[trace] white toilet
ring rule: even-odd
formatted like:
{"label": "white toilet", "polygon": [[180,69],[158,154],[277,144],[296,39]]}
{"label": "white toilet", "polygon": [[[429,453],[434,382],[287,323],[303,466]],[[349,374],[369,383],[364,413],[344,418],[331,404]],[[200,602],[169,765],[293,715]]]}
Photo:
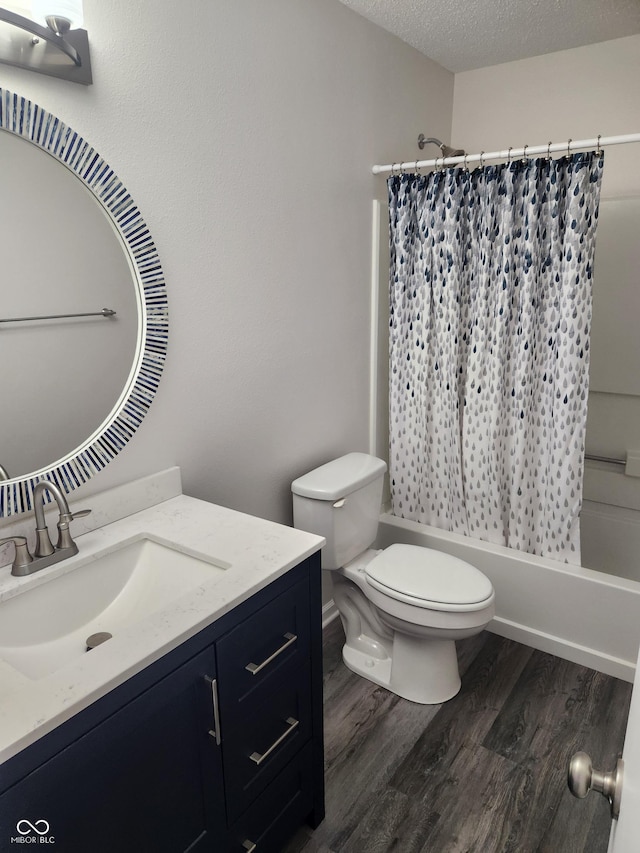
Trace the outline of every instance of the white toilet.
{"label": "white toilet", "polygon": [[342,658],[351,670],[405,698],[421,704],[437,704],[452,698],[461,688],[454,640],[469,637],[483,630],[494,615],[495,594],[490,580],[473,566],[446,553],[418,546],[395,544],[381,551],[370,550],[377,532],[386,463],[368,454],[351,453],[326,464],[292,482],[294,522],[296,528],[324,536],[327,541],[322,551],[322,568],[333,571],[333,596],[347,636]]}

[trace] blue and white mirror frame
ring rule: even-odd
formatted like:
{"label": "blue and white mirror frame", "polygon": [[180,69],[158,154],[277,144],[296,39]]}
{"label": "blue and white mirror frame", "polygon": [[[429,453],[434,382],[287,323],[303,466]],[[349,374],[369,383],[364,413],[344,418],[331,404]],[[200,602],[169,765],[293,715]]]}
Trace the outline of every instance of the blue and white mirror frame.
{"label": "blue and white mirror frame", "polygon": [[156,394],[166,358],[168,337],[168,308],[166,286],[158,254],[150,233],[133,199],[113,170],[81,136],[53,115],[27,99],[0,88],[0,129],[21,137],[39,147],[73,172],[100,203],[119,235],[127,253],[137,289],[140,308],[140,330],[136,358],[127,384],[115,406],[100,427],[75,450],[45,469],[35,471],[26,476],[0,482],[0,518],[26,512],[33,508],[33,491],[37,483],[44,479],[55,482],[66,494],[81,486],[103,469],[123,450],[140,425]]}

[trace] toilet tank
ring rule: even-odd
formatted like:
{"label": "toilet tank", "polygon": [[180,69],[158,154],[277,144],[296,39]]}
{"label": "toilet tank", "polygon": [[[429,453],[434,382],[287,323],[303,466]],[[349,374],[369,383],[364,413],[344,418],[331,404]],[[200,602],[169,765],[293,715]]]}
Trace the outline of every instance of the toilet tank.
{"label": "toilet tank", "polygon": [[376,537],[381,505],[384,474],[387,466],[384,461],[365,453],[350,453],[319,467],[292,482],[294,527],[323,536],[327,540],[322,552],[322,569],[333,570],[342,567],[368,548]]}

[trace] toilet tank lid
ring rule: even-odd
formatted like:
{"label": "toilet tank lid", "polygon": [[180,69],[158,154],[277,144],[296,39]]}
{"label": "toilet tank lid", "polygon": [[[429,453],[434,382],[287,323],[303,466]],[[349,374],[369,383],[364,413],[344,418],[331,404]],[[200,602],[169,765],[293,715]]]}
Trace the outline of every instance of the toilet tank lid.
{"label": "toilet tank lid", "polygon": [[368,484],[384,474],[387,467],[384,461],[368,454],[359,452],[353,452],[331,461],[294,480],[290,488],[294,494],[319,500],[325,500],[330,501],[339,499]]}

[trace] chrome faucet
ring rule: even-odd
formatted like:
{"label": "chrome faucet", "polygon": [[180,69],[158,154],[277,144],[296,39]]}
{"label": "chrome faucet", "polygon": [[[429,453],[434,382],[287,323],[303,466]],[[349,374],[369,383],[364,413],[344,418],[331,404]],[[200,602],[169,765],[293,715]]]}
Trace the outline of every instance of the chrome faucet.
{"label": "chrome faucet", "polygon": [[[24,536],[8,537],[0,540],[0,545],[12,541],[15,546],[15,555],[11,573],[16,576],[25,576],[61,561],[78,553],[78,548],[70,533],[70,522],[75,518],[89,515],[90,509],[71,512],[66,498],[57,485],[44,479],[38,483],[34,490],[34,503],[36,527],[36,544],[33,557],[30,553]],[[54,497],[59,508],[58,531],[58,538],[55,548],[52,544],[44,516],[44,491],[50,492]]]}
{"label": "chrome faucet", "polygon": [[[83,510],[71,513],[65,496],[57,485],[46,480],[38,483],[34,490],[34,503],[36,527],[36,546],[34,554],[35,559],[51,556],[60,551],[70,551],[59,559],[78,553],[78,549],[70,534],[69,525],[74,518],[88,515],[92,510]],[[59,517],[57,526],[58,532],[58,540],[54,549],[50,539],[44,516],[44,491],[50,492],[54,497],[59,507]]]}

